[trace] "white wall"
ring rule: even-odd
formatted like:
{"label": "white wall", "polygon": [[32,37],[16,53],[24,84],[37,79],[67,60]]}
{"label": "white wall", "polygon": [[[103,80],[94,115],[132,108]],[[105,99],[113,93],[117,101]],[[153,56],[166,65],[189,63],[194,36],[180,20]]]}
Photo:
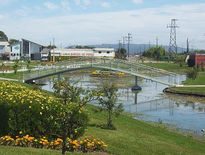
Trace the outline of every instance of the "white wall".
{"label": "white wall", "polygon": [[15,44],[11,46],[10,59],[11,60],[19,60],[20,58],[20,52],[21,48],[20,47],[20,43],[16,44]]}

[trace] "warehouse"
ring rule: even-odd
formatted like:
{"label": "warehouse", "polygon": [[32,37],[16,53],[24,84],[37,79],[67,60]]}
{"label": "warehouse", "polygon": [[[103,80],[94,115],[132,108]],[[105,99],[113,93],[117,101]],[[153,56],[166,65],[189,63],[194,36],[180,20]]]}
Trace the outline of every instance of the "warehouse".
{"label": "warehouse", "polygon": [[191,67],[199,65],[197,66],[204,66],[205,68],[205,54],[194,54],[196,53],[189,55],[188,65]]}
{"label": "warehouse", "polygon": [[56,48],[51,50],[51,61],[55,61],[66,60],[77,57],[93,57],[91,56],[98,57],[106,57],[113,58],[115,57],[115,53],[114,48],[101,48],[85,49],[60,49]]}

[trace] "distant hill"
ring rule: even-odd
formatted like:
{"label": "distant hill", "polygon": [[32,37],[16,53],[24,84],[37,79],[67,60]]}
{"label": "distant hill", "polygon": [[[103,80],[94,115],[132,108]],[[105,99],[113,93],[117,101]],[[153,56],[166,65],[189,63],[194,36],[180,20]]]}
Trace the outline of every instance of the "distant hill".
{"label": "distant hill", "polygon": [[[144,51],[155,45],[151,44],[152,45],[146,44],[130,44],[130,53],[131,55],[138,54],[139,54]],[[90,47],[105,48],[115,48],[113,49],[118,50],[119,46],[119,44],[98,44],[94,45],[86,45],[86,47]],[[178,47],[178,53],[182,53],[187,50],[184,48]],[[169,46],[165,45],[162,45],[163,49],[164,47],[167,52],[169,48]],[[73,48],[77,46],[74,45],[72,46],[66,47],[69,48]],[[126,50],[127,48],[127,43],[125,46]]]}
{"label": "distant hill", "polygon": [[[156,45],[142,44],[130,44],[130,54],[134,55],[135,54],[139,54],[139,53],[144,51],[145,50],[149,49],[151,47]],[[114,48],[116,51],[119,47],[119,45],[117,44],[102,44],[100,45],[89,45],[87,46],[102,48]],[[184,48],[178,47],[178,53],[182,53],[183,52],[187,50]],[[168,52],[169,47],[170,46],[161,46],[167,50]],[[126,50],[127,48],[127,43],[125,46]]]}

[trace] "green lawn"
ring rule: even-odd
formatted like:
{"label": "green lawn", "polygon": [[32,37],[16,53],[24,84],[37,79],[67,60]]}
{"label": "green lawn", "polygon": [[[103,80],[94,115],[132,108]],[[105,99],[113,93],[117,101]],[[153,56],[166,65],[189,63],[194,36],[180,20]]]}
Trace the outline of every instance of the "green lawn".
{"label": "green lawn", "polygon": [[181,72],[185,72],[190,69],[187,65],[183,65],[181,68],[179,64],[173,63],[161,62],[163,63],[159,62],[161,63],[143,63],[143,64],[151,67],[163,69],[168,71],[179,72],[177,73]]}
{"label": "green lawn", "polygon": [[118,130],[111,131],[113,130],[107,130],[101,129],[94,125],[99,125],[105,123],[106,119],[106,113],[98,112],[98,108],[93,106],[88,106],[90,117],[90,123],[85,135],[93,135],[97,137],[101,137],[108,145],[108,150],[113,153],[117,154],[138,155],[136,154],[145,155],[149,155],[154,154],[158,155],[163,154],[191,154],[189,155],[205,154],[205,142],[201,142],[188,137],[183,136],[168,130],[158,125],[149,124],[144,122],[133,119],[132,117],[124,114],[119,117],[118,119],[114,119],[114,123]]}
{"label": "green lawn", "polygon": [[[50,150],[42,149],[29,148],[15,147],[4,146],[0,146],[0,155],[60,155],[61,153],[61,151]],[[65,153],[68,154],[78,155],[81,153]]]}
{"label": "green lawn", "polygon": [[199,73],[196,79],[194,79],[196,80],[188,79],[182,84],[189,85],[205,85],[205,73]]}
{"label": "green lawn", "polygon": [[[87,129],[85,135],[89,136],[93,135],[100,138],[108,144],[108,151],[110,154],[135,155],[163,155],[167,154],[174,155],[205,155],[205,142],[199,141],[194,139],[190,137],[186,137],[171,131],[165,128],[160,125],[156,125],[147,123],[133,119],[132,117],[125,114],[113,119],[114,124],[118,130],[107,130],[99,128],[98,126],[105,123],[107,114],[106,112],[99,112],[97,107],[89,105],[87,106],[90,119],[90,121]],[[7,155],[13,155],[14,151],[16,155],[36,154],[40,154],[44,155],[51,154],[60,154],[60,151],[53,151],[49,150],[28,148],[10,147],[6,147],[0,146],[0,154]],[[78,154],[77,152],[73,154]]]}
{"label": "green lawn", "polygon": [[[102,139],[108,146],[108,151],[113,154],[132,155],[163,155],[167,154],[174,155],[205,155],[205,139],[200,141],[194,139],[189,136],[184,136],[173,131],[171,131],[161,125],[156,124],[152,124],[141,121],[136,120],[132,118],[132,116],[125,114],[120,115],[118,118],[113,118],[113,122],[117,129],[118,130],[109,130],[101,129],[99,126],[106,123],[107,117],[107,112],[99,112],[99,108],[91,105],[87,105],[88,114],[90,119],[88,127],[86,130],[85,135],[89,136],[94,134],[94,136]],[[10,147],[0,147],[0,154],[6,155],[15,154],[19,155],[30,154],[60,154],[60,151],[54,151],[39,149],[24,148]],[[27,84],[23,84],[31,88],[33,87]]]}
{"label": "green lawn", "polygon": [[[178,87],[176,88],[171,88],[169,89],[176,92],[187,93],[194,94],[205,95],[205,87],[193,87],[189,88],[183,87]],[[185,85],[205,85],[205,73],[199,73],[196,79],[195,80],[189,79],[188,79],[182,83]]]}

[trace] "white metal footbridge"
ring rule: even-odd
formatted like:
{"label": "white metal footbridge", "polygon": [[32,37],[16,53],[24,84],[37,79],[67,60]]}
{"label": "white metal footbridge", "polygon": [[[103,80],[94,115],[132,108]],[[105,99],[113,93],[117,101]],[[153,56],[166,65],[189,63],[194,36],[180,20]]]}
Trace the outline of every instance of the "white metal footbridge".
{"label": "white metal footbridge", "polygon": [[24,82],[28,83],[38,79],[44,78],[49,76],[58,75],[62,74],[62,73],[81,69],[92,68],[103,69],[121,72],[132,75],[136,77],[140,77],[149,80],[170,86],[175,86],[179,85],[179,77],[177,74],[160,69],[155,68],[146,66],[142,64],[134,62],[130,62],[126,60],[104,58],[102,58],[88,57],[90,58],[77,58],[66,61],[59,62],[54,65],[50,66],[40,66],[37,68],[32,70],[28,73],[24,73],[23,80]]}

